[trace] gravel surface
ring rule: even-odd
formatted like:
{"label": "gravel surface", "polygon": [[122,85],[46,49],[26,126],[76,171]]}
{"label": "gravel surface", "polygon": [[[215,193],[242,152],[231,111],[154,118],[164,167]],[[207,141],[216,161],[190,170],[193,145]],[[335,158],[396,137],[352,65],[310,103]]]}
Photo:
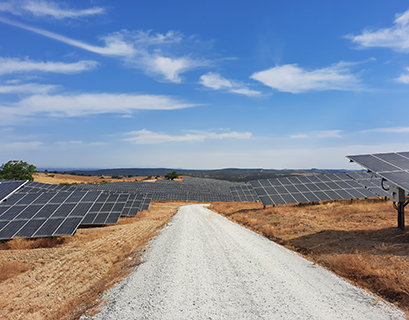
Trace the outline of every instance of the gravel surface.
{"label": "gravel surface", "polygon": [[94,319],[282,319],[406,319],[403,312],[339,278],[335,275],[277,244],[232,222],[200,205],[191,205],[180,208],[169,224],[152,243],[143,263],[125,280],[108,293],[109,303]]}

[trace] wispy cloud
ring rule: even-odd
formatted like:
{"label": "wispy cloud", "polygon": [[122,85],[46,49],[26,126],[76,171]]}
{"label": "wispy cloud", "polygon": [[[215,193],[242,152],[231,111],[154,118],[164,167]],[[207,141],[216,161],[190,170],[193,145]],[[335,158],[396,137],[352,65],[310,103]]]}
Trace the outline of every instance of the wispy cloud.
{"label": "wispy cloud", "polygon": [[94,114],[110,113],[123,114],[131,114],[135,111],[140,110],[170,110],[187,108],[197,106],[197,104],[187,103],[168,96],[152,95],[111,94],[80,94],[78,95],[34,95],[24,99],[12,105],[4,106],[0,106],[0,114],[5,118],[10,117],[43,115],[54,117],[65,117],[84,116]]}
{"label": "wispy cloud", "polygon": [[176,57],[172,53],[172,47],[176,45],[181,47],[181,43],[184,38],[182,34],[172,31],[165,34],[146,32],[140,30],[134,31],[123,30],[100,37],[100,40],[105,41],[105,46],[95,46],[48,31],[26,25],[0,17],[1,22],[21,28],[67,44],[85,50],[102,55],[122,58],[126,66],[143,70],[147,74],[151,76],[161,76],[163,80],[178,83],[182,81],[180,74],[197,68],[211,65],[211,62],[205,59],[197,58],[192,58],[191,53]]}
{"label": "wispy cloud", "polygon": [[35,150],[40,148],[43,144],[42,142],[38,141],[32,141],[28,142],[0,142],[0,149],[6,151],[18,151]]}
{"label": "wispy cloud", "polygon": [[409,133],[409,127],[390,127],[388,128],[377,128],[365,130],[361,131],[361,133],[379,132],[388,133]]}
{"label": "wispy cloud", "polygon": [[342,138],[341,132],[343,131],[341,130],[324,130],[322,131],[315,131],[308,133],[291,135],[290,138],[297,139],[320,138],[320,139],[325,138]]}
{"label": "wispy cloud", "polygon": [[69,146],[90,147],[99,146],[104,146],[110,144],[107,142],[84,142],[80,140],[71,140],[69,141],[60,141],[56,142],[57,145],[66,147]]}
{"label": "wispy cloud", "polygon": [[201,76],[199,83],[204,86],[216,90],[227,90],[228,92],[246,95],[249,96],[253,96],[260,95],[260,91],[251,90],[245,85],[239,82],[233,80],[229,80],[224,78],[218,73],[209,72]]}
{"label": "wispy cloud", "polygon": [[34,83],[28,83],[30,84],[12,85],[0,85],[0,94],[13,94],[17,93],[32,94],[46,94],[52,90],[56,89],[59,86],[53,85],[45,85]]}
{"label": "wispy cloud", "polygon": [[117,38],[107,37],[101,39],[105,41],[106,45],[105,47],[93,46],[80,41],[74,40],[64,36],[48,31],[33,27],[17,22],[13,21],[0,17],[1,22],[33,32],[47,37],[82,49],[99,54],[103,55],[112,56],[131,56],[134,52],[134,48],[126,43]]}
{"label": "wispy cloud", "polygon": [[360,81],[356,75],[351,72],[350,67],[358,63],[350,63],[342,61],[325,68],[308,71],[299,67],[297,64],[289,64],[281,66],[277,66],[263,71],[254,73],[250,78],[261,82],[265,85],[282,92],[301,93],[316,90],[314,91],[335,90],[362,90],[362,86],[360,85]]}
{"label": "wispy cloud", "polygon": [[228,132],[224,132],[220,133],[207,131],[192,131],[184,135],[171,135],[164,133],[158,132],[154,132],[144,129],[143,130],[135,131],[126,134],[133,136],[122,140],[127,141],[136,144],[156,144],[168,142],[200,142],[209,139],[251,139],[252,135],[250,132],[240,133],[234,131]]}
{"label": "wispy cloud", "polygon": [[59,73],[70,74],[77,73],[90,70],[96,67],[99,64],[95,61],[87,60],[83,60],[78,62],[72,63],[68,63],[48,61],[47,62],[39,61],[34,61],[29,59],[21,60],[17,58],[6,58],[0,57],[0,74],[7,74],[27,72],[37,71],[38,72],[44,72]]}
{"label": "wispy cloud", "polygon": [[344,37],[352,40],[352,42],[359,44],[361,48],[377,47],[381,47],[390,48],[397,51],[409,52],[409,10],[401,14],[396,14],[393,27],[379,29],[374,31],[367,29],[363,31],[361,35],[348,35]]}
{"label": "wispy cloud", "polygon": [[74,9],[70,8],[64,3],[51,1],[37,0],[15,0],[13,1],[7,1],[0,4],[0,11],[8,12],[14,15],[21,16],[28,15],[36,17],[51,17],[58,20],[67,19],[78,19],[83,17],[106,13],[105,12],[105,9],[100,7],[94,7],[86,9]]}

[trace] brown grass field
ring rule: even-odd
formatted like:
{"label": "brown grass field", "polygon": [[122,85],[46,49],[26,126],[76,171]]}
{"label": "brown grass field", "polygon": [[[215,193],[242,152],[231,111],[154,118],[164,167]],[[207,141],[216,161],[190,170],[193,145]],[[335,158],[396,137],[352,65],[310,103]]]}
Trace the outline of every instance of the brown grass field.
{"label": "brown grass field", "polygon": [[396,305],[409,315],[409,231],[404,232],[397,228],[397,213],[391,202],[378,199],[328,202],[314,205],[283,205],[263,208],[262,204],[253,202],[241,203],[214,203],[208,208],[294,251],[321,265],[353,283]]}
{"label": "brown grass field", "polygon": [[24,239],[14,239],[10,241],[0,243],[0,319],[78,319],[83,312],[90,309],[89,314],[97,313],[101,293],[111,287],[126,276],[139,264],[146,245],[169,220],[176,212],[179,206],[189,204],[185,202],[152,202],[149,210],[139,212],[136,217],[120,219],[118,224],[99,228],[90,228],[78,229],[75,235],[55,238],[43,238],[34,240]]}
{"label": "brown grass field", "polygon": [[108,182],[107,183],[111,182],[122,181],[133,182],[145,180],[148,177],[144,176],[140,176],[128,178],[118,179],[113,179],[109,177],[87,176],[74,175],[66,174],[44,173],[39,172],[33,175],[35,183],[36,182],[55,184],[75,184],[82,183],[99,184],[104,182],[102,181]]}

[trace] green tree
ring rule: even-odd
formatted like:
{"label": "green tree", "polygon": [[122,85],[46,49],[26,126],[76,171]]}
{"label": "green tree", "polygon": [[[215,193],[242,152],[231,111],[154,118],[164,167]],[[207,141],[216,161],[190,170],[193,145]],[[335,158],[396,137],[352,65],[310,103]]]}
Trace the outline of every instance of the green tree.
{"label": "green tree", "polygon": [[174,179],[179,177],[179,174],[175,171],[171,172],[170,172],[165,175],[165,178],[169,180],[174,180]]}
{"label": "green tree", "polygon": [[11,160],[6,163],[1,165],[0,170],[0,179],[17,180],[27,180],[34,181],[33,173],[37,172],[37,168],[33,165],[23,161]]}

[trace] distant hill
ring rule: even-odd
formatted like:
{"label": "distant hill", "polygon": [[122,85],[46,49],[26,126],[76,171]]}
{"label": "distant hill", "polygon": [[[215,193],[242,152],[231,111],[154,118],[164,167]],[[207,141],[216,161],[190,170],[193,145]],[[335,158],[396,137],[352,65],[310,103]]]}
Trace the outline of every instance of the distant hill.
{"label": "distant hill", "polygon": [[[204,178],[208,178],[240,182],[263,179],[268,179],[287,176],[297,174],[315,174],[330,173],[345,172],[348,170],[336,169],[315,169],[317,168],[303,170],[285,169],[280,170],[272,169],[250,169],[230,168],[211,170],[197,170],[185,169],[163,168],[120,168],[118,169],[79,170],[73,169],[64,170],[60,169],[55,171],[61,172],[66,171],[67,173],[72,172],[83,175],[97,175],[126,176],[130,175],[135,176],[163,176],[169,172],[176,171],[181,175]],[[49,173],[52,169],[48,169]]]}

